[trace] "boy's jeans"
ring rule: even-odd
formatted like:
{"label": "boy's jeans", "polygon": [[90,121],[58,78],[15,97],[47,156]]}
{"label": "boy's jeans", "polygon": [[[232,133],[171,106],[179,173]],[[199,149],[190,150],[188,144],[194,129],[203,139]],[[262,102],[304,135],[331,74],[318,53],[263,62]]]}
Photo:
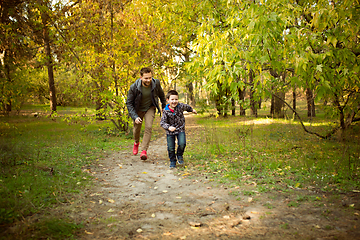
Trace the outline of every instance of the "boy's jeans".
{"label": "boy's jeans", "polygon": [[[180,132],[179,134],[171,135],[167,135],[167,140],[168,154],[171,162],[176,162],[177,158],[179,160],[183,160],[183,155],[186,145],[186,139],[185,132]],[[177,138],[178,146],[177,151],[175,154],[175,138]]]}

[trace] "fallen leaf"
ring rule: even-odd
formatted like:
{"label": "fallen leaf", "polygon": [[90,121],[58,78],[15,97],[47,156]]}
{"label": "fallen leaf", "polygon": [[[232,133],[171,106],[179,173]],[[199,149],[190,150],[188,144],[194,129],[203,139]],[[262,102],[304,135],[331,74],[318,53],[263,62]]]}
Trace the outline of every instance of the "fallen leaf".
{"label": "fallen leaf", "polygon": [[158,187],[154,187],[155,190],[159,188]]}
{"label": "fallen leaf", "polygon": [[253,201],[253,198],[249,197],[248,200],[249,203]]}
{"label": "fallen leaf", "polygon": [[349,207],[354,207],[355,204],[350,204]]}
{"label": "fallen leaf", "polygon": [[358,190],[351,190],[356,193],[360,193],[360,191]]}
{"label": "fallen leaf", "polygon": [[155,218],[155,214],[152,214],[151,217],[154,218]]}
{"label": "fallen leaf", "polygon": [[199,227],[197,227],[191,226],[192,229],[199,229]]}
{"label": "fallen leaf", "polygon": [[143,174],[147,174],[147,172],[142,172]]}
{"label": "fallen leaf", "polygon": [[179,196],[175,198],[179,199],[183,198]]}
{"label": "fallen leaf", "polygon": [[174,233],[166,232],[168,233],[163,233],[163,235],[168,236],[172,235]]}
{"label": "fallen leaf", "polygon": [[108,199],[108,202],[113,203],[115,203],[115,200],[111,199]]}
{"label": "fallen leaf", "polygon": [[318,225],[313,226],[318,229],[322,228]]}
{"label": "fallen leaf", "polygon": [[200,227],[201,225],[201,223],[197,222],[189,222],[189,225],[193,227]]}
{"label": "fallen leaf", "polygon": [[169,192],[167,190],[163,190],[164,194],[165,193]]}
{"label": "fallen leaf", "polygon": [[110,209],[106,212],[111,213],[115,211],[112,209]]}
{"label": "fallen leaf", "polygon": [[94,233],[90,232],[89,232],[85,230],[85,233],[91,235]]}
{"label": "fallen leaf", "polygon": [[144,230],[141,229],[137,229],[137,232],[140,233]]}
{"label": "fallen leaf", "polygon": [[104,202],[101,200],[99,200],[99,204],[102,204]]}

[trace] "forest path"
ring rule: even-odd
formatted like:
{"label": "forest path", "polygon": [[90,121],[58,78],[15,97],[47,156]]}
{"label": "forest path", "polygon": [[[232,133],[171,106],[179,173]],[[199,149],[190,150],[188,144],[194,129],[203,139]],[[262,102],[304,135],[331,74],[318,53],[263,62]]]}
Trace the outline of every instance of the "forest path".
{"label": "forest path", "polygon": [[[352,211],[341,205],[342,199],[331,200],[327,203],[302,202],[299,207],[289,207],[289,203],[295,198],[312,193],[308,190],[299,190],[297,195],[270,193],[259,193],[255,196],[241,196],[241,200],[236,196],[229,194],[232,190],[243,191],[242,186],[231,189],[224,186],[215,185],[212,181],[203,176],[192,176],[186,169],[178,170],[170,170],[167,153],[166,138],[163,136],[151,142],[148,154],[149,158],[145,161],[140,160],[139,155],[132,155],[132,146],[120,152],[116,152],[99,162],[95,169],[88,169],[89,173],[94,175],[97,186],[87,193],[85,197],[72,206],[71,216],[83,221],[85,226],[82,233],[76,237],[80,239],[252,239],[360,239],[360,228],[356,209]],[[191,140],[191,134],[198,129],[191,117],[187,116],[187,129],[191,129],[186,137]],[[347,196],[348,201],[357,200],[359,204],[358,194]]]}

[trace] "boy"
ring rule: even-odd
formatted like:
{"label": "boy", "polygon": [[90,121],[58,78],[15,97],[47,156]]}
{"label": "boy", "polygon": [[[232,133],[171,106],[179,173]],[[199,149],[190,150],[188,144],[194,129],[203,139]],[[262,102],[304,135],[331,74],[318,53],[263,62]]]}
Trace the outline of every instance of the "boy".
{"label": "boy", "polygon": [[[174,169],[176,166],[176,162],[180,165],[184,165],[183,156],[184,151],[186,146],[185,127],[185,118],[182,111],[192,112],[197,114],[196,110],[189,105],[178,102],[178,94],[176,90],[171,90],[166,94],[166,99],[168,103],[163,111],[163,114],[161,118],[160,124],[166,131],[167,137],[167,141],[168,153],[170,160],[170,169]],[[177,138],[178,144],[177,152],[175,154],[175,138]]]}

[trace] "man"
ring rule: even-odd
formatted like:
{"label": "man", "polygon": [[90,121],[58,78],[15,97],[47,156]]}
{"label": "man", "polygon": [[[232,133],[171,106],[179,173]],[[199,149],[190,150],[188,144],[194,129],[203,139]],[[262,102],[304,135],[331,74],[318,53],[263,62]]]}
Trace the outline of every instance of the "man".
{"label": "man", "polygon": [[158,99],[160,98],[161,104],[161,110],[165,108],[166,104],[165,96],[159,80],[152,78],[152,72],[150,68],[142,68],[140,71],[140,78],[135,81],[131,86],[129,90],[127,99],[126,103],[130,117],[133,119],[134,123],[133,133],[135,142],[134,141],[133,154],[137,155],[139,146],[140,134],[142,123],[144,119],[145,123],[145,129],[142,143],[141,148],[142,150],[140,156],[142,160],[147,160],[147,151],[150,142],[152,130],[152,126],[155,116],[156,108],[160,113],[160,108],[158,103]]}

